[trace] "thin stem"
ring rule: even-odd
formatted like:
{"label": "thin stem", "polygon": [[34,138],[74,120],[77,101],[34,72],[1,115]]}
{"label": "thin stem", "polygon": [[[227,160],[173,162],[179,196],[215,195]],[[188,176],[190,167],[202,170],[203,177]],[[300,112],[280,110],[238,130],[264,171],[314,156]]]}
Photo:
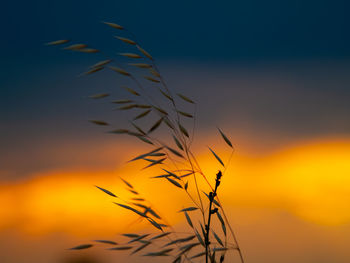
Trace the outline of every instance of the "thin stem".
{"label": "thin stem", "polygon": [[212,214],[216,213],[217,209],[212,210],[212,206],[214,199],[217,194],[217,189],[220,184],[220,180],[222,175],[221,171],[219,171],[216,177],[216,181],[215,188],[213,192],[210,192],[209,196],[210,204],[209,202],[208,220],[206,225],[205,226],[205,245],[206,259],[206,263],[208,263],[208,260],[210,252],[210,243],[209,238],[210,228],[211,218]]}

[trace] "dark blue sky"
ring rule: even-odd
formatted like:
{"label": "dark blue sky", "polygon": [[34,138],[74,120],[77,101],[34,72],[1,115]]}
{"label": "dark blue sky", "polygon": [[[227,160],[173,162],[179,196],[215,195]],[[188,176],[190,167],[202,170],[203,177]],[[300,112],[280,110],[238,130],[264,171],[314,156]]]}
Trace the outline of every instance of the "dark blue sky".
{"label": "dark blue sky", "polygon": [[98,22],[105,20],[114,21],[124,25],[136,34],[146,47],[150,47],[157,58],[188,58],[196,60],[256,60],[330,58],[348,58],[350,54],[349,17],[350,1],[304,1],[297,0],[273,1],[143,1],[64,1],[8,1],[2,4],[1,21],[2,40],[0,44],[2,55],[6,60],[15,60],[17,64],[22,60],[29,60],[33,63],[38,60],[44,60],[48,53],[42,49],[41,43],[54,39],[66,37],[96,43],[102,43],[108,48],[112,48],[111,41],[106,42],[109,31]]}
{"label": "dark blue sky", "polygon": [[[0,45],[1,62],[0,79],[0,161],[0,170],[19,175],[55,164],[62,165],[54,158],[56,146],[53,142],[63,140],[75,151],[76,143],[105,135],[98,129],[93,129],[86,119],[103,117],[110,108],[92,104],[87,98],[90,94],[109,91],[116,97],[123,95],[115,88],[120,79],[104,73],[86,78],[75,77],[90,65],[104,58],[100,55],[78,54],[42,45],[49,41],[66,38],[76,42],[87,43],[112,55],[124,51],[125,46],[112,37],[117,32],[100,22],[105,21],[115,22],[124,25],[136,35],[139,42],[160,62],[161,68],[173,89],[180,90],[199,99],[204,126],[213,126],[228,123],[228,128],[234,128],[237,133],[248,134],[259,132],[262,139],[258,143],[270,143],[268,136],[278,138],[273,143],[278,144],[293,138],[301,139],[319,136],[346,136],[350,134],[350,125],[348,118],[350,111],[348,100],[350,96],[350,64],[349,1],[301,1],[297,0],[268,1],[74,1],[8,1],[1,6],[0,17],[1,40]],[[25,163],[27,152],[36,160]],[[44,150],[52,151],[52,156]]]}

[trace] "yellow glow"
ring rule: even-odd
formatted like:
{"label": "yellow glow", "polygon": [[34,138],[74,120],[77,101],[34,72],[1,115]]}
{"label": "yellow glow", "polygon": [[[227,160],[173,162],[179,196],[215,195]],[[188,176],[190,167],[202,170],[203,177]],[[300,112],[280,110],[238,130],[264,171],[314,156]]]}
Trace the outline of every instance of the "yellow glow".
{"label": "yellow glow", "polygon": [[344,141],[316,142],[295,147],[289,149],[272,155],[253,159],[242,158],[237,157],[233,168],[229,175],[225,178],[230,186],[231,190],[234,194],[230,195],[228,191],[224,193],[229,201],[237,205],[273,207],[286,210],[310,221],[321,224],[340,224],[350,222],[350,140]]}
{"label": "yellow glow", "polygon": [[[166,182],[149,178],[155,170],[140,172],[139,166],[129,165],[112,173],[84,172],[56,172],[38,175],[33,179],[24,182],[9,184],[1,184],[0,189],[0,201],[2,205],[0,212],[0,229],[14,227],[30,233],[36,234],[59,231],[82,235],[126,232],[130,229],[146,227],[146,222],[139,224],[137,217],[133,213],[113,205],[112,201],[120,201],[105,194],[94,187],[96,185],[103,187],[126,199],[132,196],[125,188],[118,176],[122,176],[133,184],[138,192],[142,193],[158,210],[162,216],[173,223],[183,218],[176,211],[190,203],[185,193],[181,190]],[[224,204],[242,207],[273,208],[285,210],[306,220],[320,224],[341,224],[350,222],[350,140],[341,140],[306,144],[288,149],[272,155],[255,158],[235,155],[231,167],[223,178],[223,183],[220,187],[221,200]],[[208,180],[213,180],[215,174],[220,167],[210,153],[206,153],[199,156],[199,160],[208,175]],[[227,157],[224,151],[217,151],[220,156]],[[204,182],[200,178],[201,184],[205,189]],[[189,180],[190,186],[193,186],[193,181]]]}

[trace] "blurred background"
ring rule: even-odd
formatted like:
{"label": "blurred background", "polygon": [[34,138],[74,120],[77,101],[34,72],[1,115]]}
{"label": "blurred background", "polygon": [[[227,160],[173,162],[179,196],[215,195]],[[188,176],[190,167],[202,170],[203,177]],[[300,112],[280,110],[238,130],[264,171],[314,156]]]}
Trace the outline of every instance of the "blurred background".
{"label": "blurred background", "polygon": [[[147,232],[154,231],[145,223],[139,224],[137,217],[114,206],[111,198],[98,191],[94,185],[107,188],[116,193],[127,196],[119,175],[131,182],[178,229],[185,227],[184,218],[177,213],[188,200],[170,186],[149,179],[158,169],[141,172],[141,166],[125,163],[130,159],[149,148],[130,138],[107,134],[105,128],[94,126],[86,120],[99,119],[110,121],[118,129],[127,122],[127,117],[112,110],[108,103],[88,100],[89,95],[107,92],[119,100],[126,94],[119,87],[126,82],[121,77],[105,72],[83,77],[76,77],[108,54],[118,60],[117,53],[131,51],[113,37],[118,32],[100,22],[107,21],[121,24],[130,30],[145,49],[152,54],[171,89],[185,94],[198,103],[198,117],[194,149],[206,172],[214,176],[218,166],[206,146],[211,146],[226,160],[229,154],[215,127],[219,127],[231,138],[236,150],[229,169],[223,180],[221,194],[231,223],[235,230],[247,262],[347,263],[350,259],[348,245],[350,241],[350,68],[349,1],[331,1],[200,1],[40,1],[3,2],[0,16],[2,37],[0,44],[1,63],[0,78],[0,217],[0,251],[2,263],[36,262],[73,263],[146,262],[142,257],[128,257],[128,253],[108,251],[101,245],[82,251],[70,251],[65,249],[97,239],[119,240],[121,233],[138,231]],[[104,51],[100,54],[85,54],[62,51],[60,47],[48,47],[43,44],[57,39],[69,39],[76,43],[87,43]],[[240,262],[234,252],[231,256],[232,262]]]}

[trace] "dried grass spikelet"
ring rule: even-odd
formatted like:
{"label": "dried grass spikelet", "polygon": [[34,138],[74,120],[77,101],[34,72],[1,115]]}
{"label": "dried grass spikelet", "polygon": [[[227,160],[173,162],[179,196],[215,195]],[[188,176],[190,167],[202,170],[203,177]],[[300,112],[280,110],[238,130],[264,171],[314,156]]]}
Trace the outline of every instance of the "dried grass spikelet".
{"label": "dried grass spikelet", "polygon": [[160,83],[160,81],[152,77],[148,76],[144,76],[144,78],[152,82],[159,83]]}
{"label": "dried grass spikelet", "polygon": [[89,75],[99,71],[105,68],[103,67],[95,67],[90,70],[79,75],[80,76],[85,75]]}
{"label": "dried grass spikelet", "polygon": [[139,247],[137,248],[133,251],[132,251],[131,255],[136,253],[140,251],[152,243],[150,242],[146,242],[148,243],[145,243]]}
{"label": "dried grass spikelet", "polygon": [[174,136],[172,136],[175,142],[179,149],[181,149],[183,152],[184,149],[182,145],[176,137],[177,136],[172,135]]}
{"label": "dried grass spikelet", "polygon": [[90,67],[92,68],[101,67],[106,65],[110,63],[111,62],[113,61],[110,59],[109,59],[107,60],[100,61]]}
{"label": "dried grass spikelet", "polygon": [[91,48],[85,48],[81,49],[77,49],[76,51],[86,53],[96,53],[101,52],[97,49]]}
{"label": "dried grass spikelet", "polygon": [[142,136],[138,136],[137,138],[146,143],[153,145],[153,142],[152,142],[146,138]]}
{"label": "dried grass spikelet", "polygon": [[93,240],[96,242],[106,244],[114,245],[118,245],[118,243],[113,241],[107,240]]}
{"label": "dried grass spikelet", "polygon": [[103,22],[105,21],[101,22],[111,27],[116,29],[123,30],[124,28],[124,27],[115,23],[107,22]]}
{"label": "dried grass spikelet", "polygon": [[51,46],[52,45],[61,45],[66,43],[70,41],[66,39],[61,39],[63,40],[58,40],[46,43],[45,45]]}
{"label": "dried grass spikelet", "polygon": [[198,209],[197,207],[189,207],[185,208],[177,212],[185,212],[186,210],[186,212],[190,211],[194,211]]}
{"label": "dried grass spikelet", "polygon": [[109,66],[110,69],[122,75],[126,76],[130,76],[131,74],[123,69],[112,66]]}
{"label": "dried grass spikelet", "polygon": [[107,250],[128,250],[134,248],[131,246],[120,246],[122,247],[116,247],[110,248]]}
{"label": "dried grass spikelet", "polygon": [[71,50],[75,51],[77,50],[86,48],[88,46],[85,44],[75,44],[71,45],[62,49],[67,50]]}
{"label": "dried grass spikelet", "polygon": [[189,138],[189,134],[187,130],[179,123],[178,124],[179,128],[182,133],[187,137]]}
{"label": "dried grass spikelet", "polygon": [[94,99],[99,99],[104,98],[110,96],[110,94],[106,93],[103,93],[99,94],[95,94],[88,97]]}
{"label": "dried grass spikelet", "polygon": [[97,125],[106,126],[110,125],[108,123],[103,121],[97,120],[90,120],[88,121]]}
{"label": "dried grass spikelet", "polygon": [[136,129],[140,132],[142,136],[146,135],[146,133],[138,126],[132,122],[131,123],[134,127]]}
{"label": "dried grass spikelet", "polygon": [[190,259],[194,259],[199,257],[207,255],[206,254],[206,252],[201,252],[191,257],[190,258]]}
{"label": "dried grass spikelet", "polygon": [[145,63],[131,63],[127,64],[129,65],[141,68],[152,68],[152,65]]}
{"label": "dried grass spikelet", "polygon": [[189,215],[188,215],[187,211],[184,211],[184,212],[186,219],[187,223],[193,228],[193,224],[191,220]]}
{"label": "dried grass spikelet", "polygon": [[79,250],[91,248],[93,245],[91,244],[83,244],[69,249],[70,250]]}
{"label": "dried grass spikelet", "polygon": [[114,37],[128,44],[135,45],[136,45],[136,42],[130,39],[118,36],[116,36]]}
{"label": "dried grass spikelet", "polygon": [[222,241],[218,235],[216,234],[214,230],[212,230],[213,234],[215,238],[222,247],[224,247],[224,245]]}
{"label": "dried grass spikelet", "polygon": [[159,112],[165,115],[169,115],[168,114],[166,111],[159,107],[153,106],[153,108],[157,110]]}
{"label": "dried grass spikelet", "polygon": [[193,118],[193,115],[190,114],[182,111],[177,110],[177,112],[181,115],[189,118]]}
{"label": "dried grass spikelet", "polygon": [[128,87],[123,86],[122,88],[134,95],[136,96],[140,96],[140,94],[133,89]]}
{"label": "dried grass spikelet", "polygon": [[129,130],[125,129],[116,129],[111,131],[108,133],[121,134],[128,134],[129,132]]}
{"label": "dried grass spikelet", "polygon": [[119,53],[119,55],[124,56],[130,58],[136,58],[134,59],[139,58],[143,58],[139,55],[134,53]]}
{"label": "dried grass spikelet", "polygon": [[152,126],[148,131],[148,133],[152,132],[158,128],[162,122],[164,118],[163,117],[161,118],[155,123],[154,122],[154,126],[153,124]]}
{"label": "dried grass spikelet", "polygon": [[96,187],[105,193],[113,197],[117,197],[115,194],[108,190],[100,187],[98,186],[94,186]]}
{"label": "dried grass spikelet", "polygon": [[209,149],[217,160],[219,161],[221,165],[225,167],[224,163],[223,162],[219,156],[209,147],[208,146]]}
{"label": "dried grass spikelet", "polygon": [[166,161],[166,158],[163,158],[158,160],[154,162],[153,162],[142,169],[143,170],[147,168],[151,167],[155,165],[162,164],[165,159]]}
{"label": "dried grass spikelet", "polygon": [[174,149],[170,147],[166,146],[167,149],[174,154],[179,157],[185,158],[184,157],[181,153],[180,153]]}
{"label": "dried grass spikelet", "polygon": [[135,117],[134,118],[133,120],[136,120],[141,118],[147,115],[151,112],[151,110],[147,110],[141,113]]}
{"label": "dried grass spikelet", "polygon": [[112,103],[121,104],[125,104],[133,102],[134,101],[127,99],[123,99],[125,100],[117,100],[110,102]]}
{"label": "dried grass spikelet", "polygon": [[148,58],[151,60],[153,60],[153,57],[146,51],[138,45],[137,46],[138,50],[142,53]]}
{"label": "dried grass spikelet", "polygon": [[163,96],[167,98],[168,99],[173,102],[173,99],[170,95],[165,92],[164,92],[160,87],[159,90]]}
{"label": "dried grass spikelet", "polygon": [[168,118],[166,118],[165,117],[164,122],[170,129],[174,130],[175,128],[171,122],[170,122]]}
{"label": "dried grass spikelet", "polygon": [[216,213],[216,214],[218,218],[221,223],[222,229],[224,233],[225,237],[227,235],[226,226],[224,221],[219,211],[217,212]]}
{"label": "dried grass spikelet", "polygon": [[146,104],[136,104],[136,107],[142,109],[149,109],[153,106]]}
{"label": "dried grass spikelet", "polygon": [[158,235],[153,237],[154,238],[149,239],[152,240],[153,240],[161,238],[166,236],[172,233],[170,232],[165,232],[163,233]]}
{"label": "dried grass spikelet", "polygon": [[136,108],[136,104],[131,104],[127,105],[117,108],[119,110],[127,110],[131,109]]}
{"label": "dried grass spikelet", "polygon": [[233,146],[231,142],[228,138],[219,127],[218,129],[222,137],[227,144],[228,145],[232,148],[233,148]]}
{"label": "dried grass spikelet", "polygon": [[195,104],[195,102],[186,96],[182,94],[178,93],[177,94],[178,96],[185,101],[190,103]]}
{"label": "dried grass spikelet", "polygon": [[162,77],[161,76],[158,71],[157,72],[154,68],[150,68],[149,70],[152,75],[158,78]]}

